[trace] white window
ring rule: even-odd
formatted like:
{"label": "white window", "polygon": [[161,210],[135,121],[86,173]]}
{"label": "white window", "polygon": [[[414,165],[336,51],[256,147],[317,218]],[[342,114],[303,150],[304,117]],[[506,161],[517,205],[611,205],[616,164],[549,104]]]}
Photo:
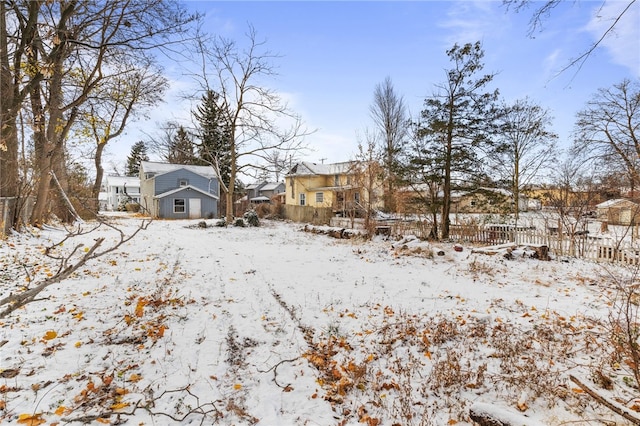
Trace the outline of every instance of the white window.
{"label": "white window", "polygon": [[317,192],[315,195],[316,204],[317,203],[323,203],[324,199],[324,194],[321,192]]}
{"label": "white window", "polygon": [[179,182],[179,186],[181,187],[188,186],[188,180],[186,179],[180,179]]}
{"label": "white window", "polygon": [[303,193],[301,193],[300,196],[300,204],[301,206],[305,206],[306,204],[306,195]]}
{"label": "white window", "polygon": [[354,199],[355,203],[360,203],[360,193],[356,193],[358,192],[354,193]]}
{"label": "white window", "polygon": [[174,199],[173,208],[174,213],[185,213],[186,211],[185,207],[186,203],[185,204],[185,199]]}

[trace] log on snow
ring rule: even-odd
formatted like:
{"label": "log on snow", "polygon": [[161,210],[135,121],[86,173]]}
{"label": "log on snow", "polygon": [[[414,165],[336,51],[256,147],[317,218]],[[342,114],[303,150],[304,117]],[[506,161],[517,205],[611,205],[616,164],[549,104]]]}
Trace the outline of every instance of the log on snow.
{"label": "log on snow", "polygon": [[601,404],[605,406],[634,424],[640,425],[640,414],[617,402],[605,396],[601,395],[594,389],[571,374],[569,378],[585,392]]}
{"label": "log on snow", "polygon": [[469,410],[470,419],[480,426],[543,426],[542,424],[530,418],[505,409],[494,406],[490,404],[482,403],[474,403]]}

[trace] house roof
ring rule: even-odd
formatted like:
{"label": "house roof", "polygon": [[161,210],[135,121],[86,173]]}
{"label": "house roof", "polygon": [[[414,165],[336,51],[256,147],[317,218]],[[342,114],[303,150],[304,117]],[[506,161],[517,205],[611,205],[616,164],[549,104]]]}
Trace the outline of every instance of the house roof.
{"label": "house roof", "polygon": [[244,188],[247,190],[251,190],[259,188],[261,188],[267,183],[265,182],[258,182],[260,183],[255,183],[249,184]]}
{"label": "house roof", "polygon": [[267,191],[271,190],[274,190],[278,188],[278,186],[283,185],[283,183],[281,182],[269,182],[271,183],[267,183],[260,189],[263,190]]}
{"label": "house roof", "polygon": [[626,199],[611,199],[596,205],[596,208],[601,208],[622,207],[639,207],[638,204]]}
{"label": "house roof", "polygon": [[209,193],[191,185],[186,185],[188,186],[182,186],[160,194],[158,194],[153,198],[158,198],[158,199],[162,198],[187,190],[193,190],[214,199],[220,199],[217,195]]}
{"label": "house roof", "polygon": [[352,171],[355,163],[356,162],[350,161],[345,162],[328,164],[320,164],[308,162],[301,162],[292,167],[288,175],[327,175],[346,174]]}
{"label": "house roof", "polygon": [[140,181],[139,177],[125,176],[112,176],[110,175],[105,177],[105,184],[108,186],[119,186],[140,187]]}
{"label": "house roof", "polygon": [[215,178],[216,174],[214,168],[211,166],[187,165],[142,161],[141,164],[141,169],[146,173],[152,173],[159,175],[181,169],[185,169],[202,176],[209,178]]}

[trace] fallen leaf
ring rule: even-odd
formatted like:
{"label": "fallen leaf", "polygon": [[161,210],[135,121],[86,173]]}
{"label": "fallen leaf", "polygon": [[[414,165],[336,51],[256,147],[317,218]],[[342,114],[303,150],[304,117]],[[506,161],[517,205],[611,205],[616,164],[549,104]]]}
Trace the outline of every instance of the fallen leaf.
{"label": "fallen leaf", "polygon": [[57,337],[57,332],[52,330],[50,330],[46,332],[43,338],[46,340],[51,340]]}
{"label": "fallen leaf", "polygon": [[120,402],[112,405],[111,404],[111,409],[116,410],[120,410],[125,408],[129,406],[131,404],[128,402]]}
{"label": "fallen leaf", "polygon": [[41,418],[42,414],[43,413],[39,413],[37,414],[20,414],[18,418],[18,422],[19,424],[23,424],[31,426],[37,426],[47,422],[45,420]]}
{"label": "fallen leaf", "polygon": [[238,390],[242,388],[242,385],[240,384],[236,384],[232,387],[236,390]]}

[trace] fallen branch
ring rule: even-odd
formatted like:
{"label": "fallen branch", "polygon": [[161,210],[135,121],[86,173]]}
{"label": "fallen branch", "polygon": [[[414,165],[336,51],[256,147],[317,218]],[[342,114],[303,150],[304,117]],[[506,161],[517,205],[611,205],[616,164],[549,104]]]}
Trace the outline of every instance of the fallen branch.
{"label": "fallen branch", "polygon": [[60,246],[65,241],[73,236],[82,235],[82,231],[80,230],[73,234],[67,235],[62,241],[45,250],[46,255],[60,262],[57,272],[52,276],[45,279],[34,287],[19,293],[10,295],[0,300],[0,308],[4,308],[0,313],[0,319],[5,318],[13,312],[31,302],[35,301],[38,294],[51,285],[58,283],[66,279],[90,260],[98,258],[116,250],[121,246],[133,238],[138,232],[147,228],[151,222],[143,220],[136,230],[127,236],[121,229],[102,221],[94,230],[101,225],[105,225],[118,232],[120,236],[119,240],[109,247],[101,251],[98,251],[104,241],[104,238],[97,238],[94,243],[78,260],[71,261],[82,245],[75,246],[71,253],[63,257],[55,257],[51,255],[51,249],[56,246]]}
{"label": "fallen branch", "polygon": [[533,420],[529,417],[524,416],[486,403],[474,403],[469,410],[469,416],[474,422],[481,426],[542,426],[542,424]]}
{"label": "fallen branch", "polygon": [[259,369],[257,371],[261,373],[266,373],[272,371],[274,372],[274,376],[273,380],[276,385],[281,388],[286,390],[290,388],[290,384],[288,384],[284,386],[280,385],[277,380],[277,368],[284,363],[293,362],[299,359],[301,357],[297,357],[295,358],[282,360],[270,368],[264,371]]}
{"label": "fallen branch", "polygon": [[640,425],[640,417],[638,417],[638,413],[619,403],[605,396],[601,395],[594,389],[574,376],[570,374],[569,379],[581,388],[582,390],[593,398],[598,402],[636,425]]}
{"label": "fallen branch", "polygon": [[4,318],[17,309],[33,301],[39,293],[50,285],[60,282],[68,277],[79,268],[85,264],[88,260],[94,258],[94,254],[105,238],[99,238],[89,250],[75,263],[68,266],[53,276],[44,280],[43,282],[32,288],[17,294],[13,294],[0,300],[0,306],[8,305],[4,310],[0,312],[0,318]]}

